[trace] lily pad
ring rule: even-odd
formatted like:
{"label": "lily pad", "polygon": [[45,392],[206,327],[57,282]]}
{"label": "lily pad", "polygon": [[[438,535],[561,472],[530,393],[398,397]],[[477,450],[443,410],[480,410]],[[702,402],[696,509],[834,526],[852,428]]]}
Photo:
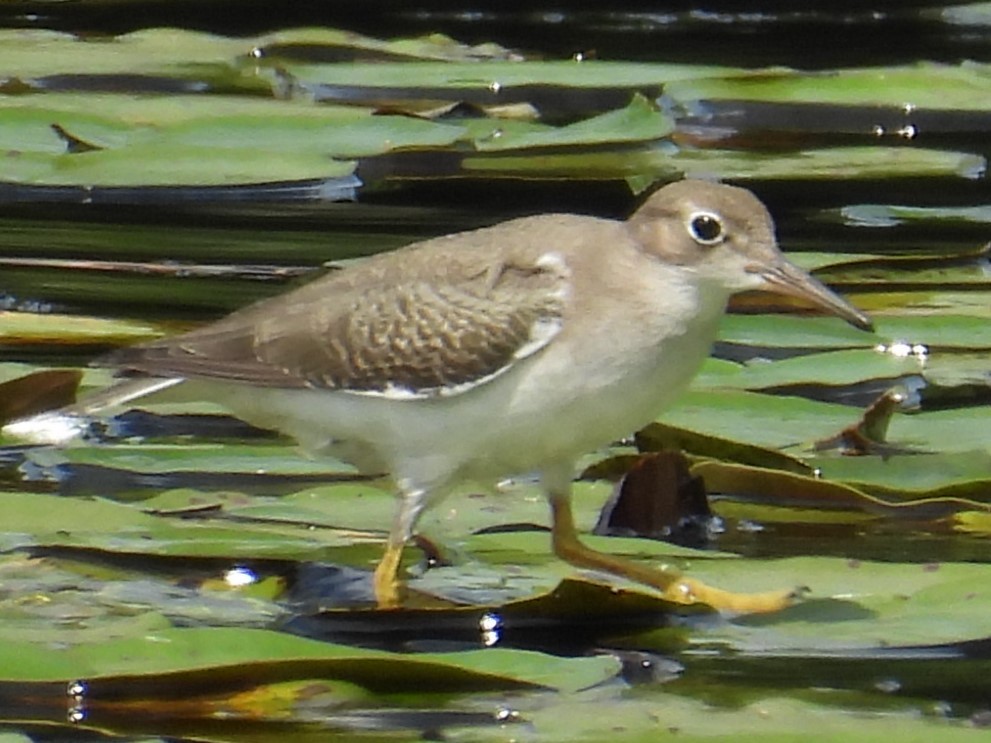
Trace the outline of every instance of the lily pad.
{"label": "lily pad", "polygon": [[291,678],[337,678],[380,691],[513,689],[541,687],[574,689],[600,682],[617,673],[617,660],[607,657],[553,661],[543,654],[497,650],[452,654],[426,654],[411,656],[336,646],[262,629],[163,629],[140,638],[107,643],[95,643],[56,649],[30,644],[18,646],[16,654],[8,642],[0,650],[3,681],[39,682],[84,680],[94,693],[100,688],[126,693],[130,683],[132,695],[148,694],[150,682],[171,686],[179,683],[198,686],[241,686]]}
{"label": "lily pad", "polygon": [[858,104],[866,106],[891,106],[904,111],[906,122],[911,122],[913,113],[921,109],[986,110],[990,101],[987,90],[988,66],[969,62],[954,65],[920,62],[899,67],[849,69],[819,72],[803,72],[779,69],[757,71],[747,76],[699,78],[685,82],[669,83],[664,91],[677,100],[717,99]]}
{"label": "lily pad", "polygon": [[152,324],[139,321],[66,315],[55,313],[42,314],[23,312],[0,311],[0,342],[8,346],[43,342],[65,344],[118,343],[133,343],[159,337],[163,332]]}

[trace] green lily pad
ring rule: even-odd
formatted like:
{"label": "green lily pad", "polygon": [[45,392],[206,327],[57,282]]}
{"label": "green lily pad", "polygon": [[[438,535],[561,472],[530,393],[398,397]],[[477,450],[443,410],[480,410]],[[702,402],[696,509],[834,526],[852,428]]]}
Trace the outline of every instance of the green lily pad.
{"label": "green lily pad", "polygon": [[101,343],[122,344],[149,340],[162,336],[162,331],[153,324],[134,320],[75,316],[53,313],[40,314],[36,313],[0,311],[0,338],[5,346],[38,343],[80,344]]}
{"label": "green lily pad", "polygon": [[186,150],[220,152],[233,149],[232,157],[239,157],[238,152],[255,150],[278,154],[279,158],[294,154],[307,154],[316,159],[353,159],[411,147],[429,148],[450,146],[467,134],[463,126],[402,116],[365,116],[357,119],[350,111],[342,115],[330,110],[323,117],[314,116],[315,110],[311,108],[308,116],[285,115],[274,105],[267,115],[245,116],[209,116],[162,130],[157,144],[162,147],[170,147],[180,153]]}
{"label": "green lily pad", "polygon": [[315,160],[312,155],[287,153],[274,159],[269,152],[252,147],[222,149],[202,147],[173,148],[165,144],[155,143],[116,149],[50,156],[24,156],[8,161],[4,176],[8,181],[33,185],[120,186],[206,186],[338,178],[350,175],[354,168],[353,164],[329,159]]}
{"label": "green lily pad", "polygon": [[674,150],[667,148],[633,151],[622,156],[612,155],[615,161],[611,169],[604,157],[595,153],[550,155],[541,154],[528,157],[512,156],[464,158],[463,167],[472,172],[539,173],[549,176],[571,175],[577,177],[584,171],[588,177],[626,177],[672,179],[679,174],[686,177],[704,177],[717,172],[722,178],[741,181],[794,179],[803,180],[830,179],[860,179],[933,176],[976,177],[983,171],[984,159],[973,155],[931,150],[887,150],[879,148],[835,148],[772,155],[725,150]]}
{"label": "green lily pad", "polygon": [[[618,665],[614,658],[604,657],[555,661],[542,654],[498,649],[454,654],[425,654],[410,656],[338,646],[265,630],[212,628],[163,629],[140,638],[59,648],[28,644],[15,648],[6,642],[0,650],[3,681],[71,681],[84,678],[91,687],[115,688],[126,693],[127,684],[143,679],[171,680],[177,683],[240,686],[290,678],[337,678],[380,691],[513,689],[541,687],[575,689],[594,684],[615,675]],[[143,693],[140,685],[132,693]]]}
{"label": "green lily pad", "polygon": [[[733,180],[823,180],[846,179],[891,179],[913,175],[919,177],[951,176],[975,179],[983,173],[986,165],[984,158],[973,154],[916,148],[908,149],[873,147],[834,147],[825,149],[807,149],[796,152],[778,153],[701,149],[679,151],[672,161],[688,176],[704,177],[711,173],[719,173],[722,178]],[[657,156],[664,165],[667,159]]]}
{"label": "green lily pad", "polygon": [[[700,646],[722,644],[739,652],[783,653],[790,650],[812,655],[817,651],[928,646],[985,638],[989,635],[984,618],[991,595],[984,587],[984,566],[964,563],[895,564],[819,557],[761,561],[757,577],[767,585],[806,585],[812,589],[807,601],[777,615],[730,623],[697,640]],[[732,577],[746,561],[716,561],[699,566],[691,574],[717,585],[734,585]],[[745,586],[752,586],[755,576],[748,575]]]}
{"label": "green lily pad", "polygon": [[719,379],[723,386],[737,386],[749,389],[757,389],[799,384],[822,385],[847,385],[870,379],[894,379],[923,372],[923,364],[915,357],[900,357],[871,350],[852,349],[811,354],[775,361],[755,360],[743,366],[737,375]]}
{"label": "green lily pad", "polygon": [[218,524],[165,519],[145,513],[137,508],[100,500],[64,498],[37,493],[15,493],[0,493],[0,512],[6,531],[3,539],[9,547],[45,546],[137,555],[208,557],[226,557],[233,561],[250,558],[325,559],[334,547],[348,546],[352,540],[330,533],[314,534],[302,526],[282,527],[275,525],[250,527],[243,524]]}
{"label": "green lily pad", "polygon": [[843,510],[867,513],[892,519],[907,519],[921,522],[946,518],[962,512],[982,509],[981,501],[987,499],[987,479],[982,479],[969,488],[959,487],[949,494],[947,482],[941,481],[935,490],[917,487],[908,492],[892,487],[871,487],[852,479],[830,481],[819,477],[731,463],[711,461],[697,463],[691,471],[703,477],[709,492],[727,494],[732,498],[739,498],[747,502],[755,501],[777,508],[779,518],[794,522],[809,520],[814,522],[827,520],[820,514],[814,514],[815,510]]}
{"label": "green lily pad", "polygon": [[[837,740],[855,740],[862,743],[885,743],[895,737],[905,743],[929,743],[934,737],[953,743],[982,740],[985,731],[923,716],[916,710],[867,711],[843,709],[831,704],[830,694],[824,692],[818,703],[787,698],[776,693],[765,693],[757,700],[717,706],[677,694],[642,694],[624,704],[622,720],[618,723],[614,715],[602,715],[604,705],[615,703],[600,696],[571,699],[527,716],[529,723],[548,741],[621,739],[630,743],[650,743],[665,733],[687,743],[708,743],[733,740],[742,743],[787,743],[799,736],[810,743],[831,743]],[[712,692],[715,681],[707,679],[708,689]]]}
{"label": "green lily pad", "polygon": [[749,392],[711,389],[695,389],[686,394],[676,406],[663,414],[660,420],[664,423],[703,433],[708,433],[761,446],[784,448],[801,446],[831,435],[851,424],[859,417],[857,410],[842,405],[818,402],[796,397],[772,396]]}
{"label": "green lily pad", "polygon": [[433,34],[416,38],[400,38],[392,40],[384,40],[334,28],[307,28],[278,30],[257,39],[253,58],[268,60],[276,59],[293,60],[295,50],[312,53],[324,51],[349,50],[358,55],[369,52],[381,55],[385,58],[394,57],[404,57],[414,60],[472,61],[490,59],[514,60],[519,55],[493,43],[470,45],[462,44],[443,34]]}
{"label": "green lily pad", "polygon": [[820,460],[817,465],[825,477],[850,483],[874,493],[896,494],[903,498],[970,493],[965,496],[987,502],[989,498],[988,482],[991,478],[991,450],[985,449],[911,456],[873,457],[845,457]]}
{"label": "green lily pad", "polygon": [[484,152],[494,152],[535,147],[586,146],[607,143],[651,141],[660,139],[673,131],[674,125],[670,118],[661,113],[641,95],[636,95],[628,107],[593,117],[562,127],[549,127],[545,125],[507,122],[486,122],[481,129],[482,136],[476,136],[474,142],[477,149]]}
{"label": "green lily pad", "polygon": [[876,341],[876,336],[857,329],[836,318],[826,317],[805,318],[782,316],[771,319],[762,315],[727,314],[720,323],[719,340],[738,344],[762,347],[788,347],[818,349],[871,347]]}
{"label": "green lily pad", "polygon": [[[688,80],[735,73],[731,69],[710,66],[601,61],[546,61],[493,62],[485,61],[460,64],[425,62],[416,65],[415,88],[446,88],[454,90],[504,90],[509,87],[537,84],[567,86],[579,89],[592,87],[629,88],[653,88],[672,80]],[[289,72],[302,82],[388,88],[411,88],[408,65],[400,63],[358,64],[345,65],[296,64],[289,67]]]}
{"label": "green lily pad", "polygon": [[988,66],[969,62],[953,65],[922,62],[898,67],[849,69],[820,72],[802,72],[778,69],[757,71],[749,75],[723,78],[711,77],[669,83],[664,90],[667,94],[680,101],[729,99],[773,102],[808,102],[863,105],[872,107],[890,106],[906,110],[906,122],[910,122],[912,112],[917,108],[936,109],[984,110],[991,102],[987,91]]}

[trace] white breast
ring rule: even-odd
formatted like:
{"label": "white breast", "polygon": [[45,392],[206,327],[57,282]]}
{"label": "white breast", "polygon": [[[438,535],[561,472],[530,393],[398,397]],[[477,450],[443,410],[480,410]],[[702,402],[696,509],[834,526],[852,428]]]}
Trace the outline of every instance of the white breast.
{"label": "white breast", "polygon": [[578,456],[628,434],[651,421],[684,390],[709,351],[726,299],[725,294],[700,295],[691,281],[673,281],[669,274],[642,282],[641,290],[596,307],[603,315],[571,324],[545,349],[519,362],[508,372],[462,394],[428,399],[394,399],[320,390],[265,390],[273,395],[256,395],[251,388],[224,385],[206,392],[252,423],[282,431],[298,439],[306,449],[317,452],[328,450],[367,470],[391,472],[395,478],[427,490],[441,490],[452,480],[464,478],[486,480],[538,470],[550,464],[571,463]]}

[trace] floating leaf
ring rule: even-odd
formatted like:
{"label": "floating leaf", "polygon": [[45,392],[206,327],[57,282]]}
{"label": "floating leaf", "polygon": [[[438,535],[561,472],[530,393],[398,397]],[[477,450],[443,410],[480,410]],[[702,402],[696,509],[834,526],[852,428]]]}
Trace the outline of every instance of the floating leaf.
{"label": "floating leaf", "polygon": [[713,435],[758,446],[774,448],[799,447],[843,427],[857,416],[856,410],[842,405],[818,402],[796,397],[773,396],[749,392],[712,389],[695,389],[682,397],[680,402],[662,416],[661,422],[705,434]]}
{"label": "floating leaf", "polygon": [[988,482],[991,477],[991,452],[986,448],[976,450],[890,457],[843,457],[818,460],[817,465],[826,478],[849,482],[868,492],[901,499],[939,496],[956,496],[988,503]]}
{"label": "floating leaf", "polygon": [[924,113],[926,109],[942,110],[951,109],[985,111],[991,104],[986,85],[988,66],[969,62],[954,65],[920,62],[905,66],[835,70],[824,72],[803,72],[779,69],[757,71],[745,76],[696,78],[692,80],[669,83],[664,90],[667,94],[680,101],[723,99],[851,104],[875,107],[890,106],[903,112],[905,124],[911,124],[914,114]]}
{"label": "floating leaf", "polygon": [[611,657],[552,660],[547,655],[496,649],[466,653],[405,655],[343,647],[264,630],[212,628],[163,629],[143,637],[106,643],[93,643],[56,649],[32,644],[20,645],[15,653],[9,643],[0,644],[0,675],[3,681],[38,682],[84,680],[93,694],[149,696],[158,688],[174,693],[175,688],[234,688],[286,679],[335,678],[380,691],[456,691],[545,687],[573,689],[603,681],[616,673],[618,663]]}
{"label": "floating leaf", "polygon": [[475,145],[478,150],[490,152],[538,147],[586,146],[609,143],[644,141],[648,142],[660,139],[672,131],[675,125],[669,118],[662,114],[638,93],[627,107],[562,127],[554,127],[501,124],[496,128],[489,124],[488,136],[475,138]]}
{"label": "floating leaf", "polygon": [[765,315],[727,314],[720,323],[719,339],[724,342],[763,347],[790,347],[808,349],[846,348],[863,347],[873,345],[876,336],[853,327],[837,318],[779,316],[771,323]]}
{"label": "floating leaf", "polygon": [[7,346],[37,343],[84,344],[117,344],[149,340],[161,336],[161,331],[145,322],[104,318],[72,316],[54,313],[42,314],[0,311],[0,340]]}
{"label": "floating leaf", "polygon": [[799,474],[719,462],[701,462],[693,466],[692,471],[703,478],[710,493],[724,493],[744,501],[756,501],[779,509],[796,508],[798,512],[790,514],[779,510],[779,517],[797,521],[816,517],[808,512],[812,509],[860,511],[892,519],[899,518],[922,521],[942,519],[962,511],[980,509],[981,505],[978,501],[921,493],[913,500],[888,501],[859,490],[853,485]]}
{"label": "floating leaf", "polygon": [[636,433],[636,444],[640,451],[659,451],[667,449],[680,450],[694,455],[800,473],[807,473],[811,471],[811,467],[803,461],[772,449],[755,446],[742,441],[736,441],[700,433],[667,425],[661,422],[653,422]]}
{"label": "floating leaf", "polygon": [[885,179],[914,176],[919,177],[953,176],[975,179],[982,175],[986,167],[984,158],[973,154],[913,148],[905,149],[878,147],[835,147],[784,153],[770,153],[723,150],[681,150],[672,160],[687,176],[704,177],[709,173],[718,172],[723,178],[735,180],[786,180]]}

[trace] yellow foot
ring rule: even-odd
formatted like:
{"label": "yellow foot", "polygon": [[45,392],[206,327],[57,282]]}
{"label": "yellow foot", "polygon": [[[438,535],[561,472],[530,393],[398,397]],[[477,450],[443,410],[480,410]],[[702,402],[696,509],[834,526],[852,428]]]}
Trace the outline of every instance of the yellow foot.
{"label": "yellow foot", "polygon": [[806,589],[781,590],[762,593],[736,593],[712,587],[699,581],[688,578],[680,578],[666,588],[663,594],[666,599],[679,603],[686,604],[702,603],[724,612],[735,614],[770,613],[790,607],[800,601]]}
{"label": "yellow foot", "polygon": [[377,608],[381,610],[391,610],[401,608],[403,601],[403,588],[402,584],[397,582],[396,584],[386,587],[375,584],[375,596]]}
{"label": "yellow foot", "polygon": [[373,583],[376,602],[379,609],[395,609],[400,607],[403,602],[404,586],[398,575],[403,548],[402,544],[394,544],[390,542],[374,573]]}

